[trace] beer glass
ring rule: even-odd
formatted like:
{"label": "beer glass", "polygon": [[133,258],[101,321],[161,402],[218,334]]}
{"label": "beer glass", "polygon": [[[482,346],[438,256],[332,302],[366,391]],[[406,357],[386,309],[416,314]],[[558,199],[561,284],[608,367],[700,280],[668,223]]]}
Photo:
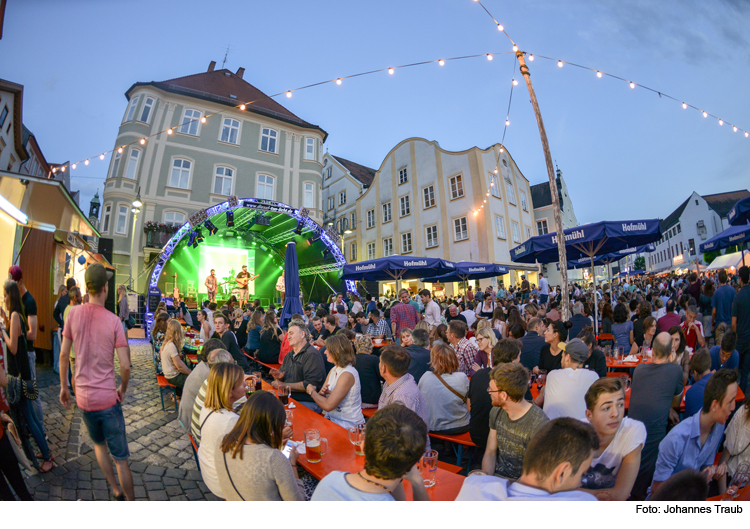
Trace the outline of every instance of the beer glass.
{"label": "beer glass", "polygon": [[741,489],[747,486],[750,476],[748,475],[749,469],[747,464],[740,464],[737,468],[727,489],[720,501],[732,501],[738,496]]}
{"label": "beer glass", "polygon": [[429,450],[424,453],[419,462],[419,468],[424,484],[426,488],[433,487],[436,483],[436,478],[438,458],[438,452],[434,450]]}
{"label": "beer glass", "polygon": [[626,393],[630,390],[631,384],[631,378],[626,375],[620,375],[620,377],[619,378],[622,384],[623,389]]}
{"label": "beer glass", "polygon": [[349,428],[349,438],[350,442],[354,445],[355,455],[364,455],[365,424],[361,424],[351,428]]}
{"label": "beer glass", "polygon": [[255,391],[260,391],[262,388],[262,373],[258,371],[252,373],[252,374],[255,378]]}
{"label": "beer glass", "polygon": [[[327,439],[321,438],[319,430],[313,429],[309,429],[304,432],[306,451],[306,456],[309,463],[317,463],[321,461],[321,456],[326,454],[328,446]],[[322,447],[323,444],[325,448]]]}
{"label": "beer glass", "polygon": [[288,385],[283,384],[278,387],[277,393],[279,399],[284,406],[288,405],[290,390]]}

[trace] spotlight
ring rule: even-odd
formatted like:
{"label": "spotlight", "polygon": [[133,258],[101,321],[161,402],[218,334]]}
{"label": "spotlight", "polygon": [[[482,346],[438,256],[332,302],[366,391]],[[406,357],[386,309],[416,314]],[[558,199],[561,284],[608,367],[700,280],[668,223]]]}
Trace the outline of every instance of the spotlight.
{"label": "spotlight", "polygon": [[331,249],[328,247],[327,246],[323,252],[323,258],[327,258],[330,253],[331,253]]}
{"label": "spotlight", "polygon": [[307,239],[307,242],[309,246],[311,246],[317,241],[320,239],[320,235],[318,234],[314,236]]}
{"label": "spotlight", "polygon": [[204,242],[205,239],[200,228],[198,228],[197,227],[196,232],[197,235],[195,240],[196,246],[201,243]]}
{"label": "spotlight", "polygon": [[188,246],[191,246],[196,247],[197,245],[195,242],[197,235],[198,234],[194,231],[192,231],[189,236]]}
{"label": "spotlight", "polygon": [[293,231],[295,234],[300,235],[301,235],[302,232],[304,227],[304,222],[301,220],[299,220],[296,227]]}
{"label": "spotlight", "polygon": [[214,235],[218,232],[218,228],[209,220],[206,220],[204,223],[205,228],[209,231],[210,235]]}
{"label": "spotlight", "polygon": [[234,227],[234,214],[232,210],[228,210],[226,213],[226,226],[232,228],[230,227]]}

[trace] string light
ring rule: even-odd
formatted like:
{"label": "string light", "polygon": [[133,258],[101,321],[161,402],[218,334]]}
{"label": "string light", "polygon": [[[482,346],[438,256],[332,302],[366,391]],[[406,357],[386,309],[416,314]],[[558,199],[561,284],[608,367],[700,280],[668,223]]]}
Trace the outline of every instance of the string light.
{"label": "string light", "polygon": [[202,117],[200,121],[202,122],[200,123],[206,123],[206,117],[204,117],[206,116]]}
{"label": "string light", "polygon": [[444,60],[440,59],[442,60],[439,60],[439,64],[440,66],[444,66],[445,63]]}
{"label": "string light", "polygon": [[683,102],[682,104],[682,108],[685,109],[687,109],[687,104]]}
{"label": "string light", "polygon": [[395,70],[392,67],[388,69],[388,73],[392,75],[393,75]]}
{"label": "string light", "polygon": [[99,156],[100,160],[104,160],[105,158],[105,154],[102,154]]}
{"label": "string light", "polygon": [[596,74],[598,78],[602,78],[602,72],[598,71],[597,70]]}
{"label": "string light", "polygon": [[243,104],[239,106],[240,110],[244,111],[246,108],[247,107]]}
{"label": "string light", "polygon": [[123,150],[122,147],[119,147],[117,152],[120,154],[121,154]]}
{"label": "string light", "polygon": [[745,137],[746,137],[750,136],[750,132],[749,134],[747,131],[744,133]]}
{"label": "string light", "polygon": [[529,56],[529,61],[534,61],[534,56],[535,55],[531,54]]}
{"label": "string light", "polygon": [[140,144],[143,145],[145,144],[145,139],[143,138],[141,139],[140,140]]}
{"label": "string light", "polygon": [[492,54],[487,54],[487,59],[491,61],[492,60],[493,60]]}
{"label": "string light", "polygon": [[516,86],[518,85],[518,81],[514,78],[512,82],[513,85]]}
{"label": "string light", "polygon": [[509,119],[506,119],[505,125],[506,127],[510,125],[510,123]]}
{"label": "string light", "polygon": [[630,82],[630,85],[629,85],[631,89],[634,89],[636,85],[634,84],[636,83]]}
{"label": "string light", "polygon": [[87,167],[89,164],[89,160],[87,160],[89,159],[85,160],[85,162],[84,162]]}
{"label": "string light", "polygon": [[514,52],[517,52],[518,50],[518,46],[514,44],[512,48]]}
{"label": "string light", "polygon": [[719,121],[719,125],[722,126],[723,126],[724,123],[723,120],[720,119]]}
{"label": "string light", "polygon": [[497,24],[497,27],[499,31],[504,31],[504,27],[500,24]]}
{"label": "string light", "polygon": [[167,134],[170,135],[173,133],[173,128],[172,130],[171,128],[167,130]]}
{"label": "string light", "polygon": [[341,85],[342,83],[341,77],[340,79],[339,77],[336,81],[337,86],[338,85]]}
{"label": "string light", "polygon": [[76,169],[77,165],[78,164],[73,163],[75,164],[72,164],[72,169]]}
{"label": "string light", "polygon": [[738,128],[735,126],[733,126],[733,132],[737,132]]}
{"label": "string light", "polygon": [[292,97],[292,93],[291,91],[287,91],[286,96],[288,97],[286,98],[290,98]]}
{"label": "string light", "polygon": [[560,60],[558,60],[558,67],[562,68],[563,66],[563,62]]}
{"label": "string light", "polygon": [[62,166],[61,168],[61,172],[63,172],[64,174],[65,170],[65,166]]}
{"label": "string light", "polygon": [[501,145],[500,149],[500,153],[503,153],[504,151],[504,149]]}
{"label": "string light", "polygon": [[706,118],[708,117],[708,113],[704,111],[703,112],[703,117]]}

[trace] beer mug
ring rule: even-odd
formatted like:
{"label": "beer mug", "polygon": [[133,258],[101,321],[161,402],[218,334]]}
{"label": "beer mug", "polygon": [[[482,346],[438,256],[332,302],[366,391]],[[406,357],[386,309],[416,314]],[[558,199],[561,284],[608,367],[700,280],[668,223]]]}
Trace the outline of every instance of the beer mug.
{"label": "beer mug", "polygon": [[630,390],[631,384],[631,378],[626,375],[621,375],[619,378],[621,382],[623,389],[626,393]]}
{"label": "beer mug", "polygon": [[361,424],[356,426],[349,429],[349,438],[350,442],[354,445],[355,455],[364,455],[365,424]]}
{"label": "beer mug", "polygon": [[[317,463],[321,461],[321,456],[326,454],[328,446],[327,439],[321,438],[319,430],[313,429],[304,430],[304,435],[306,450],[306,456],[309,463]],[[325,448],[324,448],[320,445],[325,445]]]}
{"label": "beer mug", "polygon": [[438,452],[434,450],[429,450],[424,453],[419,462],[419,468],[424,484],[426,488],[432,487],[436,484],[436,480],[438,457]]}

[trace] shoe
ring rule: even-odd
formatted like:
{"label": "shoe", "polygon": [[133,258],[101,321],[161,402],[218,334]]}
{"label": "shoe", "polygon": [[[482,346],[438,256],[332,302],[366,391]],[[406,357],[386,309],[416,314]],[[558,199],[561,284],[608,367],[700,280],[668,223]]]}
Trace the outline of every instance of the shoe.
{"label": "shoe", "polygon": [[115,500],[118,501],[126,501],[126,498],[123,491],[120,495],[114,495]]}
{"label": "shoe", "polygon": [[[51,457],[49,460],[45,460],[39,470],[40,473],[47,473],[54,469],[56,466],[55,462],[54,462]],[[45,469],[45,465],[50,465],[46,470]]]}

